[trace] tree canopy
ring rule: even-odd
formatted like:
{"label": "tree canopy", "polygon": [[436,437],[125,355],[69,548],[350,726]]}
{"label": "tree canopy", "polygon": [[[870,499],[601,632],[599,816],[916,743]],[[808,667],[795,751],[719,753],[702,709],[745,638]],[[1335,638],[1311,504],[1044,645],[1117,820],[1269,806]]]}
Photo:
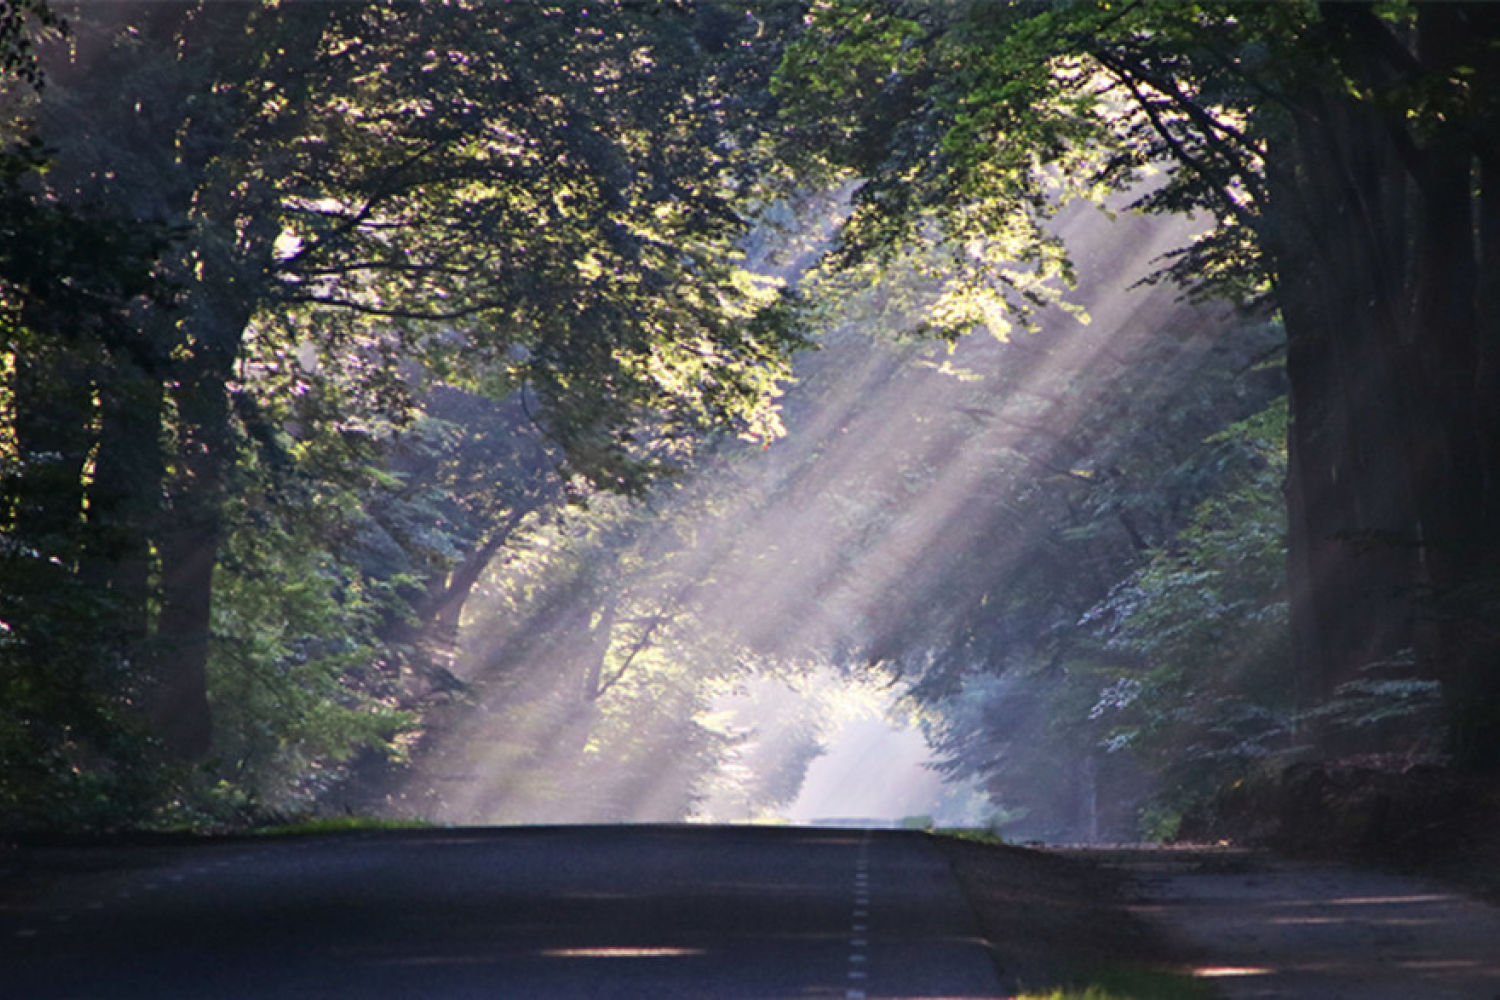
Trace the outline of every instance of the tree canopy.
{"label": "tree canopy", "polygon": [[[1194,799],[1272,758],[1451,760],[1480,771],[1500,764],[1499,530],[1497,84],[1500,9],[1484,3],[830,0],[738,8],[712,1],[47,4],[23,0],[0,13],[0,824],[228,823],[329,800],[352,767],[429,752],[441,770],[472,701],[511,733],[477,750],[524,785],[530,765],[555,764],[567,780],[515,799],[630,817],[643,797],[683,815],[725,769],[759,754],[776,774],[739,790],[769,810],[817,753],[816,726],[785,725],[783,745],[757,750],[711,721],[715,693],[742,676],[831,667],[903,682],[952,775],[982,782],[1001,810],[1049,831],[1128,830],[1152,780],[1165,786],[1147,825],[1163,832]],[[1019,780],[1067,753],[1080,761],[1055,796],[1021,794]],[[816,344],[794,393],[792,355]]]}
{"label": "tree canopy", "polygon": [[[1151,3],[876,5],[830,2],[811,9],[807,34],[790,49],[778,85],[796,117],[790,141],[815,161],[865,178],[839,252],[850,262],[891,255],[936,237],[951,249],[944,261],[969,301],[1027,305],[1031,281],[1066,272],[1044,223],[1070,197],[1118,194],[1153,212],[1197,213],[1206,231],[1165,261],[1162,275],[1248,302],[1269,295],[1286,326],[1291,419],[1288,494],[1293,657],[1305,707],[1319,705],[1366,671],[1406,663],[1413,676],[1441,680],[1448,700],[1452,751],[1475,765],[1495,762],[1496,661],[1482,626],[1493,589],[1491,468],[1493,463],[1492,293],[1495,105],[1485,81],[1495,63],[1496,11],[1484,4],[1193,4]],[[995,255],[1026,265],[1017,274],[994,266]],[[957,316],[965,324],[984,315],[978,306]]]}
{"label": "tree canopy", "polygon": [[[742,269],[735,243],[746,227],[736,199],[749,169],[735,139],[759,110],[726,88],[755,69],[754,25],[724,24],[717,11],[625,5],[233,5],[138,3],[69,10],[70,40],[41,53],[48,86],[38,94],[21,72],[8,98],[28,116],[38,152],[9,160],[6,266],[6,658],[17,696],[5,759],[27,762],[3,800],[17,810],[42,787],[113,781],[115,729],[146,737],[137,758],[242,755],[230,733],[271,725],[273,752],[339,757],[349,739],[298,736],[300,729],[359,726],[389,696],[378,674],[407,668],[372,649],[430,595],[462,596],[449,571],[496,544],[506,524],[540,502],[601,490],[634,494],[688,460],[695,440],[714,432],[775,437],[775,400],[796,335],[782,291]],[[458,391],[508,407],[505,426],[535,440],[489,466],[449,521],[397,538],[393,518],[437,482],[414,483],[411,459],[385,468],[395,446],[415,456],[409,429]],[[293,724],[285,732],[251,707],[268,683]],[[407,554],[379,570],[368,548],[384,510],[383,536]],[[96,725],[52,687],[103,700]],[[90,676],[67,680],[50,665],[61,660]]]}

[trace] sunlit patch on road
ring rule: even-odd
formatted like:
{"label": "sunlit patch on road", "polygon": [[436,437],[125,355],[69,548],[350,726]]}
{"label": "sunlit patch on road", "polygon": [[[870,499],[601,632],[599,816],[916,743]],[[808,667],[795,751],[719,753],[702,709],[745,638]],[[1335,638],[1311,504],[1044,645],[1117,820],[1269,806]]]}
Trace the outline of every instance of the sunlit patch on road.
{"label": "sunlit patch on road", "polygon": [[1274,973],[1273,969],[1261,967],[1231,966],[1207,966],[1193,969],[1193,976],[1208,979],[1248,977],[1270,975]]}
{"label": "sunlit patch on road", "polygon": [[705,954],[704,949],[672,947],[609,946],[611,947],[591,947],[547,949],[540,952],[544,957],[561,958],[659,958],[699,956]]}

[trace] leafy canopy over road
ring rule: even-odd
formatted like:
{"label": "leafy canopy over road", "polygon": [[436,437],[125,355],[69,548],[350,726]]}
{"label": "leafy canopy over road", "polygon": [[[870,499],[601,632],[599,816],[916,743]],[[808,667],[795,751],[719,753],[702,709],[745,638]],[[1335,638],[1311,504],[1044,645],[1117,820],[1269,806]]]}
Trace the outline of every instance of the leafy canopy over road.
{"label": "leafy canopy over road", "polygon": [[[1497,108],[1493,96],[1500,13],[1487,4],[1315,3],[1041,3],[830,3],[812,4],[806,35],[789,48],[778,91],[794,113],[793,146],[816,165],[866,178],[837,254],[850,267],[881,263],[940,238],[943,270],[957,284],[942,325],[962,330],[1001,305],[1023,311],[1040,301],[1034,285],[1069,269],[1047,221],[1068,198],[1133,197],[1150,212],[1196,213],[1212,227],[1166,262],[1164,273],[1198,291],[1273,303],[1286,330],[1290,410],[1287,496],[1293,675],[1304,710],[1327,706],[1356,684],[1397,674],[1442,684],[1451,732],[1445,748],[1470,765],[1493,766],[1500,758],[1500,658],[1492,629],[1496,558],[1497,324]],[[1397,749],[1321,725],[1311,736],[1328,752]]]}

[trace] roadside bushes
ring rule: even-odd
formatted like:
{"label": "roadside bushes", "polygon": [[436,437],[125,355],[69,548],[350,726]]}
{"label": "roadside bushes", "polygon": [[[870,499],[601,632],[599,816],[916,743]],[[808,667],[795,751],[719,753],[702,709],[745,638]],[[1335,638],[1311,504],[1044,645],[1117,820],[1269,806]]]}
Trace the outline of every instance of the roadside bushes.
{"label": "roadside bushes", "polygon": [[1183,842],[1231,841],[1270,848],[1297,856],[1416,862],[1470,849],[1477,831],[1494,828],[1498,804],[1476,780],[1433,760],[1414,761],[1392,755],[1366,755],[1334,761],[1296,763],[1262,770],[1227,787],[1184,816],[1176,838]]}

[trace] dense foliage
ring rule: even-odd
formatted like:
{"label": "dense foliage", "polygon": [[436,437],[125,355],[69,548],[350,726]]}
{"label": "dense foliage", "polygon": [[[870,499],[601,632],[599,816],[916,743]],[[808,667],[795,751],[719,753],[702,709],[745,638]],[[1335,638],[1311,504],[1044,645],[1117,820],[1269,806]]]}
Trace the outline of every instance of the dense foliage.
{"label": "dense foliage", "polygon": [[[1369,3],[1013,3],[908,4],[814,4],[807,34],[790,49],[779,79],[780,94],[795,114],[788,149],[825,171],[864,177],[836,256],[848,266],[887,265],[939,241],[952,303],[943,315],[965,328],[994,310],[1035,308],[1034,283],[1069,273],[1064,250],[1048,222],[1069,197],[1125,199],[1155,213],[1195,213],[1209,225],[1165,260],[1163,274],[1196,290],[1274,307],[1285,329],[1290,421],[1285,485],[1290,677],[1299,740],[1324,756],[1383,753],[1410,760],[1442,750],[1467,767],[1493,767],[1500,672],[1492,629],[1494,587],[1494,303],[1495,113],[1491,80],[1500,28],[1493,5]],[[1169,553],[1142,576],[1168,608],[1189,594],[1218,617],[1214,576],[1174,578]],[[1147,640],[1129,643],[1170,672],[1175,633],[1147,609],[1134,615]],[[1444,701],[1444,736],[1427,724],[1434,691]],[[1210,539],[1200,527],[1177,546],[1184,554]]]}
{"label": "dense foliage", "polygon": [[[778,434],[773,402],[797,339],[778,290],[737,265],[748,146],[738,138],[759,110],[733,89],[769,64],[752,43],[758,24],[727,21],[716,9],[515,5],[231,5],[140,3],[68,8],[69,37],[42,50],[45,90],[30,86],[26,49],[16,48],[7,106],[23,118],[6,164],[3,486],[5,682],[0,804],[9,823],[71,822],[69,801],[105,822],[135,821],[163,808],[276,808],[318,791],[323,773],[359,746],[390,746],[410,720],[402,709],[435,667],[415,644],[437,619],[452,623],[478,569],[526,512],[599,490],[631,494],[682,464],[705,433]],[[471,399],[472,418],[452,416],[458,399]]]}
{"label": "dense foliage", "polygon": [[[788,678],[827,667],[904,684],[951,776],[980,782],[1015,829],[1051,836],[1129,836],[1170,831],[1179,812],[1223,785],[1288,759],[1452,760],[1482,770],[1500,760],[1496,389],[1498,8],[1486,4],[825,1],[740,7],[703,3],[69,4],[25,0],[0,14],[0,825],[232,824],[337,801],[368,806],[395,787],[380,761],[412,764],[404,809],[446,800],[436,784],[479,769],[502,778],[471,815],[591,818],[682,816],[725,780],[751,813],[786,803],[819,748],[818,722],[793,713],[758,735],[714,722],[718,699],[750,673]],[[818,341],[790,396],[791,355]]]}

